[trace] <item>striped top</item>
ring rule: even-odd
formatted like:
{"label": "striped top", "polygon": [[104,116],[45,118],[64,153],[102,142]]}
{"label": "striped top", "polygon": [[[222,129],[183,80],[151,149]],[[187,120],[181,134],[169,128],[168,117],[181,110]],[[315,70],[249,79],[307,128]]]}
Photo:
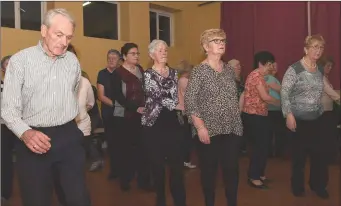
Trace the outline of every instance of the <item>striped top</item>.
{"label": "striped top", "polygon": [[7,69],[4,81],[4,86],[1,107],[1,115],[9,129],[13,131],[16,136],[21,137],[24,132],[32,127],[50,127],[62,125],[74,119],[78,113],[78,108],[77,95],[81,72],[79,61],[73,53],[68,52],[54,59],[48,56],[42,46],[40,41],[37,46],[30,47],[20,51],[11,57]]}

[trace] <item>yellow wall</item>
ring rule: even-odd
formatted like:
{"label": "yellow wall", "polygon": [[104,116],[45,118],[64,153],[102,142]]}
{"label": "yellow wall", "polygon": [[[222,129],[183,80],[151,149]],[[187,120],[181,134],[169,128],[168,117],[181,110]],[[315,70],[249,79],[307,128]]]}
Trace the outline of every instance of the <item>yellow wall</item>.
{"label": "yellow wall", "polygon": [[[72,41],[76,48],[79,55],[81,66],[90,76],[92,83],[96,82],[98,71],[106,66],[106,52],[112,48],[119,49],[126,42],[134,42],[139,45],[141,56],[141,65],[145,67],[150,66],[151,63],[147,53],[147,49],[149,42],[149,14],[150,2],[119,2],[121,23],[121,40],[110,40],[87,37],[83,36],[83,11],[82,2],[50,2],[47,8],[65,8],[73,14],[77,22],[77,26],[74,39]],[[169,48],[169,64],[175,66],[181,59],[186,59],[195,64],[199,63],[203,57],[200,49],[199,40],[200,34],[206,29],[220,27],[220,3],[217,2],[200,7],[197,6],[203,2],[160,2],[154,1],[152,6],[160,6],[173,12],[174,18],[174,45]],[[40,37],[40,32],[7,28],[1,27],[1,52],[2,56],[14,53],[24,48],[37,44]]]}

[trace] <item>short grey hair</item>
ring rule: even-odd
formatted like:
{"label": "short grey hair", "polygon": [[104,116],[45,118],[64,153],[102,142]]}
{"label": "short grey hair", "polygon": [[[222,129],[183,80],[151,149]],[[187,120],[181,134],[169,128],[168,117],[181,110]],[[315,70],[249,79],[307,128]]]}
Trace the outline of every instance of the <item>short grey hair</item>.
{"label": "short grey hair", "polygon": [[72,24],[74,29],[76,28],[76,24],[74,19],[72,15],[65,9],[61,8],[55,8],[57,9],[52,9],[45,13],[43,20],[43,25],[50,27],[51,25],[51,21],[55,15],[61,15],[67,18]]}
{"label": "short grey hair", "polygon": [[155,39],[149,44],[148,49],[149,54],[153,54],[155,50],[160,44],[164,44],[167,48],[168,47],[167,43],[165,41],[157,39]]}

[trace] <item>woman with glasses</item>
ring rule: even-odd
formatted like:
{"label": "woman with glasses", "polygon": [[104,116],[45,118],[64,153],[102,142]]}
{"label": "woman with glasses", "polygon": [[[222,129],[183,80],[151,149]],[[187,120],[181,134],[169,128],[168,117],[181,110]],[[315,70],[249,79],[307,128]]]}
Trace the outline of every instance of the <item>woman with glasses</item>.
{"label": "woman with glasses", "polygon": [[136,171],[138,176],[137,179],[139,187],[143,189],[150,189],[149,180],[149,172],[144,149],[142,142],[143,137],[142,135],[141,116],[144,112],[144,102],[143,79],[144,73],[142,68],[138,65],[140,52],[139,54],[138,46],[134,43],[125,43],[121,49],[121,53],[124,61],[122,65],[113,72],[110,80],[112,95],[111,93],[112,100],[114,103],[114,130],[115,148],[119,162],[119,175],[121,190],[126,191],[130,189],[130,181],[134,178]]}
{"label": "woman with glasses", "polygon": [[193,131],[197,139],[199,163],[201,172],[201,183],[204,195],[206,206],[213,206],[215,203],[215,185],[218,166],[220,164],[223,171],[223,179],[225,187],[225,194],[229,206],[237,206],[237,197],[239,169],[238,160],[241,138],[243,131],[239,108],[237,89],[235,82],[235,76],[233,68],[221,60],[226,48],[226,35],[224,31],[220,29],[210,29],[203,32],[200,38],[201,45],[206,55],[206,59],[192,70],[189,80],[185,95],[185,109],[190,121],[194,127]]}
{"label": "woman with glasses", "polygon": [[248,76],[246,80],[244,94],[243,116],[245,121],[245,129],[247,132],[251,145],[251,150],[249,167],[248,172],[248,182],[250,186],[260,189],[267,188],[266,184],[268,180],[265,176],[265,171],[268,153],[269,143],[270,142],[268,112],[268,104],[280,105],[280,101],[274,98],[269,95],[269,88],[266,83],[264,77],[270,73],[273,69],[273,64],[275,61],[275,57],[269,51],[262,51],[255,54],[254,59],[254,69]]}
{"label": "woman with glasses", "polygon": [[320,71],[316,62],[322,56],[324,49],[325,41],[321,35],[306,36],[304,44],[304,50],[305,54],[303,58],[290,66],[285,73],[283,78],[281,91],[282,107],[283,114],[286,118],[286,124],[289,130],[291,130],[293,136],[292,141],[292,168],[291,187],[293,195],[299,197],[304,195],[305,191],[305,180],[304,175],[306,159],[309,154],[310,159],[310,176],[309,183],[310,189],[314,191],[320,197],[326,199],[329,195],[326,189],[328,180],[328,165],[326,149],[327,141],[324,137],[323,124],[321,116],[323,113],[323,105],[321,100],[324,88],[323,75]]}

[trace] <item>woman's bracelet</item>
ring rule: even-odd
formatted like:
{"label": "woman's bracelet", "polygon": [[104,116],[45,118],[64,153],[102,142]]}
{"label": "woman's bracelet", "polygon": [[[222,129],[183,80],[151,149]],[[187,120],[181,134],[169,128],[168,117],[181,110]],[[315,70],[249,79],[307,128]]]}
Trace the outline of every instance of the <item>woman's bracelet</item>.
{"label": "woman's bracelet", "polygon": [[205,128],[205,125],[200,125],[202,126],[196,127],[197,132],[198,131],[202,129]]}

